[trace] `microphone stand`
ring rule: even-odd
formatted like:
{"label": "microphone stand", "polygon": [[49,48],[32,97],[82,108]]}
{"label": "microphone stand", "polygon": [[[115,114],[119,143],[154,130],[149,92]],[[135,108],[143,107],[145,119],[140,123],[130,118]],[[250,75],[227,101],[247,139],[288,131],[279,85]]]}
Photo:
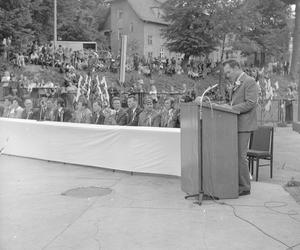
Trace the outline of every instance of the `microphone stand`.
{"label": "microphone stand", "polygon": [[185,196],[185,200],[186,199],[193,197],[198,197],[198,201],[194,204],[202,205],[203,198],[204,194],[203,179],[203,110],[202,112],[203,99],[207,93],[218,86],[218,84],[215,84],[215,85],[208,87],[203,93],[200,98],[200,102],[199,119],[199,128],[198,126],[199,132],[199,141],[202,149],[198,150],[198,155],[200,159],[200,164],[198,165],[199,171],[198,170],[199,176],[200,185],[198,186],[198,190],[199,190],[197,194]]}

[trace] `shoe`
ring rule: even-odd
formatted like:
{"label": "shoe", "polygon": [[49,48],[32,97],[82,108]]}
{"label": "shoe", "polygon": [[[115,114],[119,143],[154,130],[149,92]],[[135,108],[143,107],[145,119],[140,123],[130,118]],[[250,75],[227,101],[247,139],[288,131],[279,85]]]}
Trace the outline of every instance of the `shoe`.
{"label": "shoe", "polygon": [[250,195],[250,191],[241,191],[240,193],[239,191],[239,196],[241,196]]}

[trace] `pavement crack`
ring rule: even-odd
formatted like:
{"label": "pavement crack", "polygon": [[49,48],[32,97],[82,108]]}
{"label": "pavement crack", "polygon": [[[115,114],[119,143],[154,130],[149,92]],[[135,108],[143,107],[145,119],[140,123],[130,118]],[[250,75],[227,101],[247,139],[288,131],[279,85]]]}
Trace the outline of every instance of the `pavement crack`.
{"label": "pavement crack", "polygon": [[59,237],[65,232],[81,218],[95,203],[97,200],[96,198],[92,203],[79,214],[75,219],[76,220],[74,220],[70,223],[60,232],[49,241],[45,246],[41,248],[43,250],[47,248],[49,246]]}

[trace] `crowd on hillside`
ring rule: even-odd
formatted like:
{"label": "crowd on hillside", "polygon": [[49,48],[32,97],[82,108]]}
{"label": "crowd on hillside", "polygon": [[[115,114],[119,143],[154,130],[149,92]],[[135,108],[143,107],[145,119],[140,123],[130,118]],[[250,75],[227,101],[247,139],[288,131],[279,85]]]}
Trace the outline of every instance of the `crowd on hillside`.
{"label": "crowd on hillside", "polygon": [[[91,49],[75,50],[59,45],[55,50],[52,42],[41,44],[34,40],[32,44],[28,44],[27,49],[23,49],[22,51],[16,51],[11,49],[7,49],[4,56],[7,60],[11,62],[18,68],[23,68],[27,64],[36,64],[46,68],[54,66],[59,67],[61,72],[65,72],[67,70],[85,70],[89,72],[94,71],[107,72],[105,71],[118,72],[120,65],[120,56],[113,56],[109,51],[101,50],[96,51]],[[147,58],[136,53],[127,57],[126,66],[126,71],[136,71],[140,74],[151,78],[153,74],[165,74],[171,76],[175,74],[183,74],[182,62],[182,58],[168,58],[164,56],[160,57],[151,57]],[[208,59],[194,59],[189,60],[187,67],[188,76],[194,79],[205,78],[216,65]]]}

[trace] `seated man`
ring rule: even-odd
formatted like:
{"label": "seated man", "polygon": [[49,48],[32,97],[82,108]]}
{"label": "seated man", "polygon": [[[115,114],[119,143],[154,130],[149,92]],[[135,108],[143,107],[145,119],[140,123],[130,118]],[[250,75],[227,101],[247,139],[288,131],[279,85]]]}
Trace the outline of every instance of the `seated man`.
{"label": "seated man", "polygon": [[65,108],[65,103],[63,99],[61,98],[59,98],[55,101],[54,106],[55,106],[53,114],[53,119],[54,121],[63,122],[70,122],[72,118],[72,114],[71,111]]}
{"label": "seated man", "polygon": [[31,99],[26,99],[24,102],[25,109],[23,111],[21,117],[22,119],[33,120],[37,120],[38,113],[33,107],[33,103]]}
{"label": "seated man", "polygon": [[134,95],[130,95],[127,101],[129,109],[127,110],[128,116],[128,120],[127,125],[130,126],[138,126],[139,115],[142,111],[142,108],[138,106],[138,102],[136,97]]}
{"label": "seated man", "polygon": [[93,112],[91,120],[92,125],[93,124],[104,124],[105,117],[102,111],[101,102],[100,100],[96,100],[93,104]]}
{"label": "seated man", "polygon": [[156,110],[153,109],[153,99],[150,97],[146,97],[144,101],[144,111],[141,112],[139,116],[138,126],[143,126],[158,127],[160,126],[160,122],[161,118],[159,114]]}
{"label": "seated man", "polygon": [[121,102],[119,97],[114,97],[112,101],[114,110],[116,111],[115,118],[117,125],[122,125],[120,126],[127,125],[128,114],[127,113],[121,106]]}

